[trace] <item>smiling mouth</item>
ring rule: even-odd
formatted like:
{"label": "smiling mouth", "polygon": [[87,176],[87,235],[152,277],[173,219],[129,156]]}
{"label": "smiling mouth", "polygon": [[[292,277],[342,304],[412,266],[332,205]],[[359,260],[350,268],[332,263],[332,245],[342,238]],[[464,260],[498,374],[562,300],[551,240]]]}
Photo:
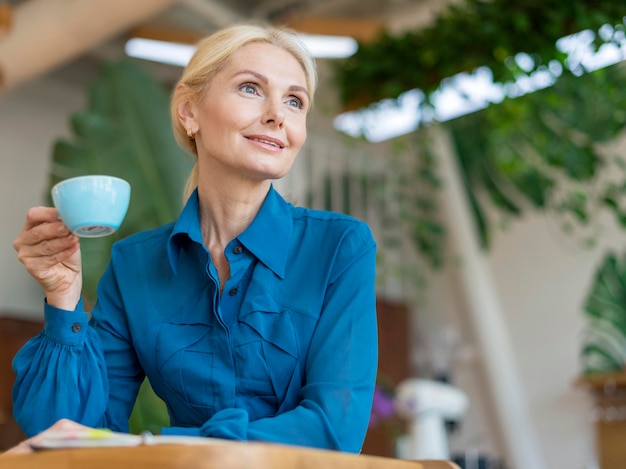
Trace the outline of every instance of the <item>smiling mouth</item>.
{"label": "smiling mouth", "polygon": [[262,138],[246,137],[250,140],[262,143],[273,146],[280,149],[284,148],[284,146],[274,141],[263,139]]}

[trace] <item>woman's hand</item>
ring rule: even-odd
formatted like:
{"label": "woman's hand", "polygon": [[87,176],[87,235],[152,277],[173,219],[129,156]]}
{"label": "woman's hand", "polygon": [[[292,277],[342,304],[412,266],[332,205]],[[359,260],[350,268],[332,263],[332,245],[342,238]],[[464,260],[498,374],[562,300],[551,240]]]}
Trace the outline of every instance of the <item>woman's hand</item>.
{"label": "woman's hand", "polygon": [[67,419],[61,419],[46,430],[31,438],[26,440],[4,452],[3,454],[25,454],[33,452],[32,445],[36,445],[39,440],[44,439],[49,432],[86,430],[91,428]]}
{"label": "woman's hand", "polygon": [[23,263],[30,275],[35,278],[45,291],[48,304],[61,309],[74,310],[80,298],[82,286],[81,257],[79,239],[69,231],[60,219],[56,209],[49,207],[34,207],[28,210],[25,223],[20,234],[13,243],[13,247],[17,252],[19,261]]}

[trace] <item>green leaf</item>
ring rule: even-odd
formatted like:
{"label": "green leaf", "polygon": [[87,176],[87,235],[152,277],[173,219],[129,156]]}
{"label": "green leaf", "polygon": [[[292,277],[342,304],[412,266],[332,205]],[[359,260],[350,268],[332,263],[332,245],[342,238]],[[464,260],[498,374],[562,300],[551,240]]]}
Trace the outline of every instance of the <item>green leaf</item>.
{"label": "green leaf", "polygon": [[582,350],[583,369],[585,373],[601,371],[618,371],[624,368],[626,361],[626,257],[619,262],[615,253],[609,251],[604,257],[602,262],[596,270],[594,278],[584,303],[584,313],[587,319]]}
{"label": "green leaf", "polygon": [[129,420],[130,433],[139,434],[146,431],[156,434],[161,433],[161,428],[169,426],[169,418],[165,404],[154,392],[148,380],[145,379],[140,388],[136,402]]}

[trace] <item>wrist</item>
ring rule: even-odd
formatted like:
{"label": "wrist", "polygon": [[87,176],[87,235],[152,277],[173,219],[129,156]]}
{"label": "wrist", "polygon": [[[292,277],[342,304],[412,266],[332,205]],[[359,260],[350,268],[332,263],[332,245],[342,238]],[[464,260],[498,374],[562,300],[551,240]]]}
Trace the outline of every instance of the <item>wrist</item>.
{"label": "wrist", "polygon": [[67,294],[52,293],[48,292],[46,295],[46,300],[47,304],[55,308],[68,311],[75,311],[78,304],[80,300],[80,294]]}

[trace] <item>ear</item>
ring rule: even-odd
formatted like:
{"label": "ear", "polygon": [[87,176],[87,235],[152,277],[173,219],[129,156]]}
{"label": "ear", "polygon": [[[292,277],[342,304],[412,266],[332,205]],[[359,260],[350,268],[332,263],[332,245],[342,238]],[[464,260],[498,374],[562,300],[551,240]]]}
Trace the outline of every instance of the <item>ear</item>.
{"label": "ear", "polygon": [[179,102],[176,108],[177,117],[182,126],[186,129],[190,129],[194,134],[198,131],[199,126],[196,117],[196,108],[195,103],[186,98],[182,98]]}

